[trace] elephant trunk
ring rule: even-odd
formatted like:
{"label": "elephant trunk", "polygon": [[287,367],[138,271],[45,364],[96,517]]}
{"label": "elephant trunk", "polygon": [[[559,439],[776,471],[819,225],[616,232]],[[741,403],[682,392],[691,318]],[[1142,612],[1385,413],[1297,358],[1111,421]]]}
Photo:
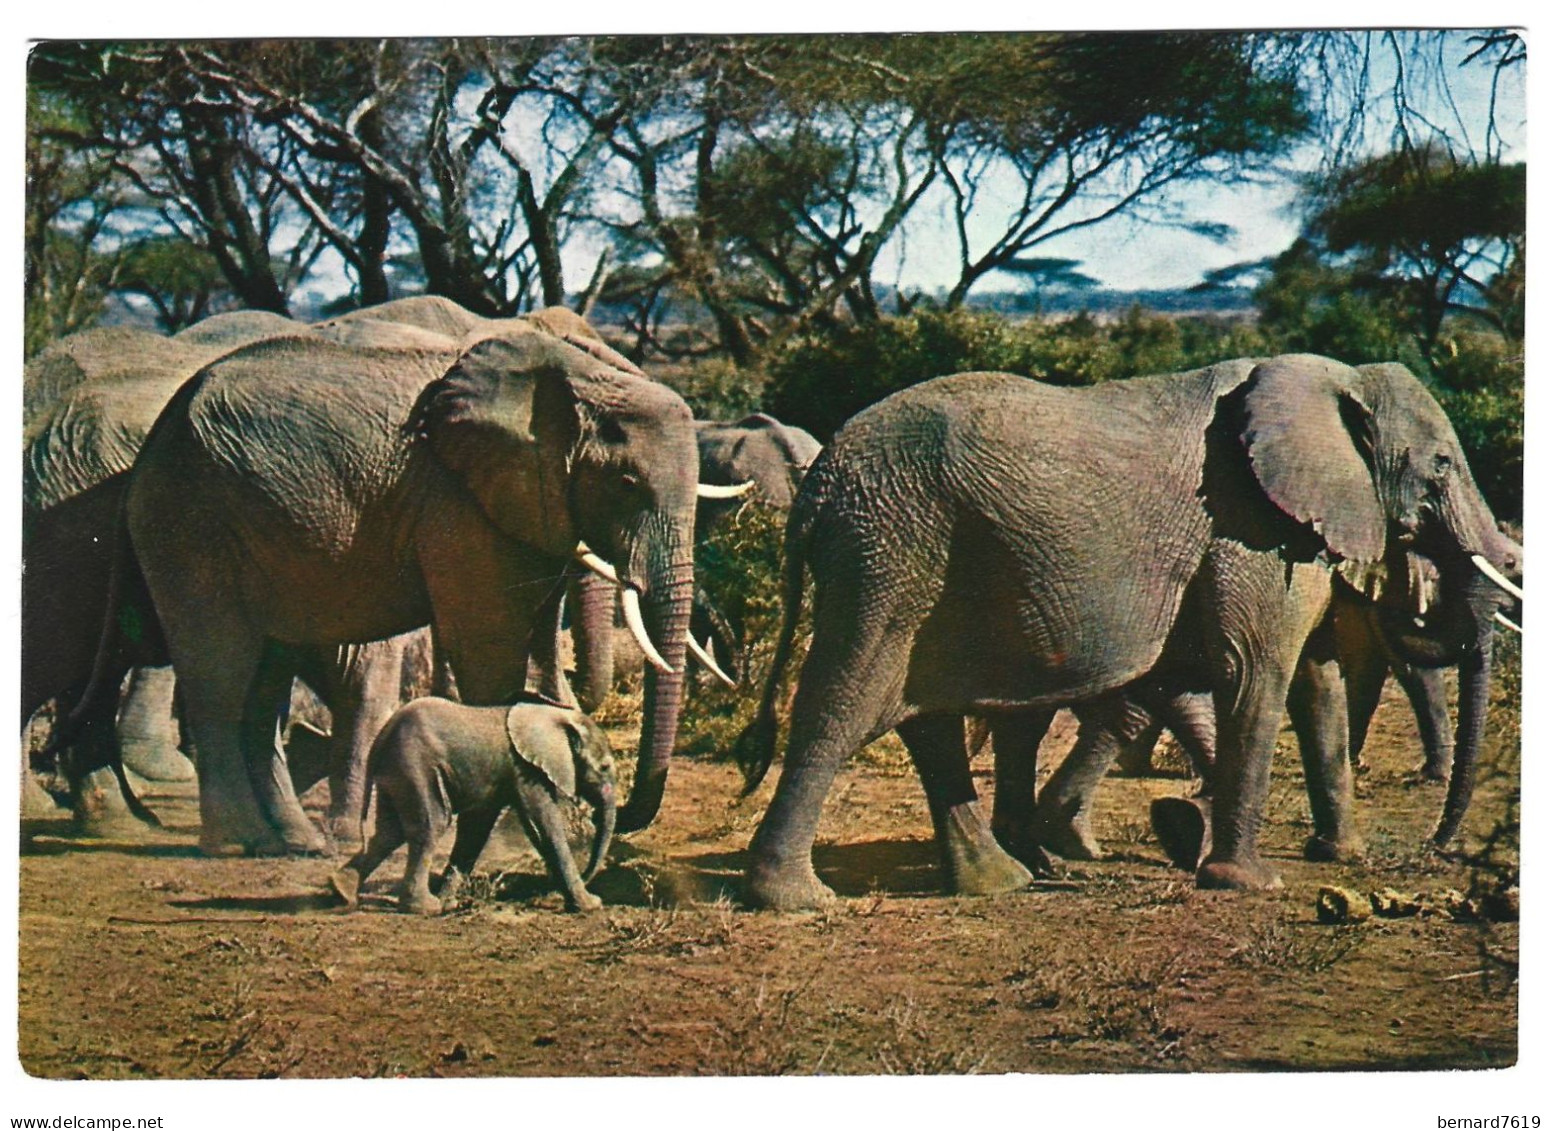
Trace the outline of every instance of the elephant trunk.
{"label": "elephant trunk", "polygon": [[618,831],[631,832],[646,828],[655,817],[661,801],[683,702],[687,640],[694,592],[692,537],[667,539],[670,567],[652,574],[656,580],[644,596],[643,617],[648,634],[656,644],[670,671],[660,671],[648,664],[645,671],[643,721],[636,771],[629,798],[618,818]]}
{"label": "elephant trunk", "polygon": [[614,668],[613,646],[617,587],[595,573],[588,572],[571,582],[572,613],[571,622],[576,677],[574,691],[583,710],[589,713],[595,712],[611,688]]}
{"label": "elephant trunk", "polygon": [[582,878],[584,883],[589,883],[597,874],[606,858],[616,826],[617,817],[616,796],[611,783],[603,787],[598,797],[592,800],[593,808],[593,822],[595,834],[590,856]]}

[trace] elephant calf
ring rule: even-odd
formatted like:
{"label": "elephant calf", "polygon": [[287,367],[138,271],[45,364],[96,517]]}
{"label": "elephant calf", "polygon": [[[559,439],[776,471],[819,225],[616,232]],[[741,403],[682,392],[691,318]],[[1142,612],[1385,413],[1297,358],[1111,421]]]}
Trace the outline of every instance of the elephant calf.
{"label": "elephant calf", "polygon": [[[469,874],[502,811],[513,806],[573,912],[595,910],[602,902],[585,888],[606,855],[615,822],[615,780],[612,750],[602,730],[584,713],[543,702],[529,701],[510,706],[476,707],[427,696],[401,707],[386,723],[370,750],[369,775],[379,801],[375,830],[368,845],[330,878],[331,885],[350,907],[355,906],[361,883],[402,843],[408,842],[409,854],[400,905],[405,912],[436,914]],[[585,876],[579,873],[572,855],[560,802],[579,796],[593,806],[596,835]],[[438,899],[429,889],[429,855],[457,817],[457,834]]]}

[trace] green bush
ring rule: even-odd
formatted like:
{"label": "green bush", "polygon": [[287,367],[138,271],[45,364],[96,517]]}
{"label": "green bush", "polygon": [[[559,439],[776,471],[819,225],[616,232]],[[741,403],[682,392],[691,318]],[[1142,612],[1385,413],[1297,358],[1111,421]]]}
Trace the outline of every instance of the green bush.
{"label": "green bush", "polygon": [[1457,332],[1443,336],[1431,374],[1439,399],[1452,420],[1478,484],[1499,519],[1521,521],[1523,501],[1524,394],[1524,365],[1522,353],[1513,352],[1503,339],[1489,334]]}
{"label": "green bush", "polygon": [[1112,379],[1193,368],[1231,357],[1263,352],[1261,338],[1250,325],[1222,320],[1184,320],[1149,314],[1137,306],[1110,324],[1083,313],[1062,321],[1011,321],[990,312],[925,310],[792,340],[766,361],[769,377],[766,396],[769,412],[826,440],[854,413],[906,386],[948,374],[979,370],[1010,372],[1062,385],[1089,385]]}
{"label": "green bush", "polygon": [[[720,758],[730,756],[735,740],[756,715],[782,623],[785,512],[751,500],[718,526],[698,548],[696,564],[697,583],[741,640],[743,668],[737,688],[728,688],[707,677],[698,681],[682,715],[678,749],[687,754]],[[804,602],[804,619],[798,632],[799,647],[785,671],[788,682],[795,679],[810,631],[806,620],[809,602]]]}

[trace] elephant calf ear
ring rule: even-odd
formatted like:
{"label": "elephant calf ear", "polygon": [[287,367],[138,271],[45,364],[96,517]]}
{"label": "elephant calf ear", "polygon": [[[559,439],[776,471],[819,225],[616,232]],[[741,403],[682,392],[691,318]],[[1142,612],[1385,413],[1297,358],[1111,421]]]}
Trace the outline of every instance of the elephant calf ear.
{"label": "elephant calf ear", "polygon": [[506,715],[506,727],[514,755],[521,761],[536,770],[546,778],[558,796],[565,799],[574,799],[576,786],[575,760],[569,732],[563,721],[568,712],[529,704],[512,707]]}
{"label": "elephant calf ear", "polygon": [[1386,526],[1371,466],[1371,413],[1352,391],[1349,368],[1326,358],[1296,355],[1272,359],[1256,367],[1246,384],[1244,398],[1245,421],[1241,439],[1260,487],[1279,510],[1316,533],[1336,559],[1367,563],[1379,561],[1384,553]]}

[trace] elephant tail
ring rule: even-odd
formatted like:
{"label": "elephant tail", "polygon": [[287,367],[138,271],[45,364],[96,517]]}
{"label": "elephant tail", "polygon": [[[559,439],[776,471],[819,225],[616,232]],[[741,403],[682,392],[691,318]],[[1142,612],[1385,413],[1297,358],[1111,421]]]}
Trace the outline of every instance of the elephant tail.
{"label": "elephant tail", "polygon": [[792,511],[786,530],[782,625],[756,717],[739,736],[734,746],[733,757],[744,775],[743,797],[749,795],[761,784],[774,758],[778,729],[776,706],[785,670],[793,654],[796,633],[801,620],[807,538],[811,523],[803,498],[799,496],[798,504]]}
{"label": "elephant tail", "polygon": [[133,588],[128,582],[130,572],[138,572],[121,504],[119,520],[116,524],[103,623],[91,671],[84,689],[67,714],[59,719],[47,744],[37,757],[48,759],[80,740],[89,724],[105,716],[110,726],[116,714],[119,688],[129,667],[124,657],[125,644],[139,645],[145,626],[136,606],[131,605],[121,608],[127,591]]}

